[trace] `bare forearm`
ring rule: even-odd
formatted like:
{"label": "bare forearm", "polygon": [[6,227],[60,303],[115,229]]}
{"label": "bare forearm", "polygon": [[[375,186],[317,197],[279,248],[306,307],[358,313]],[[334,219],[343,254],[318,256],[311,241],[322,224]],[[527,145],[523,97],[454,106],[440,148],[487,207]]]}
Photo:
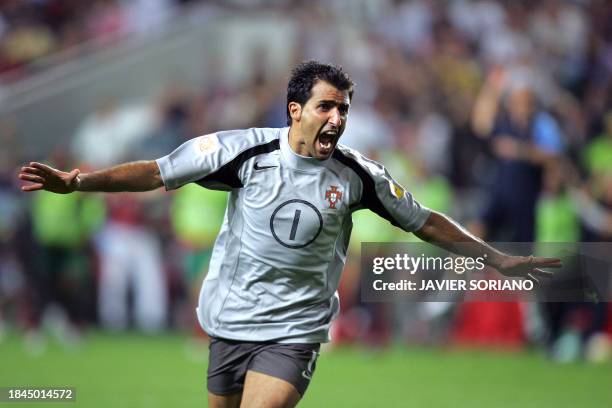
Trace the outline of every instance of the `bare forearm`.
{"label": "bare forearm", "polygon": [[553,165],[560,160],[558,155],[545,151],[531,144],[527,143],[522,144],[521,158],[523,158],[532,164],[537,165],[544,166],[549,165]]}
{"label": "bare forearm", "polygon": [[480,137],[488,137],[493,128],[494,121],[497,115],[499,104],[499,100],[500,96],[498,91],[486,85],[485,86],[477,98],[473,110],[471,119],[473,131]]}
{"label": "bare forearm", "polygon": [[118,165],[113,167],[89,173],[82,174],[78,175],[77,190],[80,191],[119,192],[137,192],[153,190],[164,185],[156,161],[138,161]]}
{"label": "bare forearm", "polygon": [[419,230],[415,232],[416,236],[425,241],[462,256],[475,257],[484,256],[487,264],[496,267],[507,257],[507,255],[495,249],[479,238],[472,234],[463,227],[445,215],[434,211],[432,211],[431,215],[423,227]]}

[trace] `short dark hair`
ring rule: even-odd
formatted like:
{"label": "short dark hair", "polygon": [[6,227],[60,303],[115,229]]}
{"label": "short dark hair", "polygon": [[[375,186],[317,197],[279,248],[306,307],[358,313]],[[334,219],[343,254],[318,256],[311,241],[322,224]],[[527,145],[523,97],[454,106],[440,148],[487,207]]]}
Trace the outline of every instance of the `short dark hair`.
{"label": "short dark hair", "polygon": [[288,106],[290,102],[296,102],[303,106],[310,98],[313,86],[319,81],[324,81],[332,85],[342,92],[348,90],[350,99],[352,99],[354,85],[351,79],[342,69],[342,67],[323,63],[315,60],[310,60],[299,64],[292,70],[287,89],[287,100],[286,104],[287,124],[291,126],[292,120]]}

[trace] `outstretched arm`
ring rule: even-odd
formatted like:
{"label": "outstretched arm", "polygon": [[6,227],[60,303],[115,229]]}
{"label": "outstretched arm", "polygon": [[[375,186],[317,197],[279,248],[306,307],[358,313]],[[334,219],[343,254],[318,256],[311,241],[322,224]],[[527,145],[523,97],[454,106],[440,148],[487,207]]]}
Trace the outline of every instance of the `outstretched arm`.
{"label": "outstretched arm", "polygon": [[77,168],[69,172],[64,172],[38,162],[31,162],[28,166],[22,167],[19,179],[30,182],[30,184],[22,186],[22,191],[30,191],[45,190],[61,194],[66,194],[76,191],[103,192],[136,192],[154,190],[164,185],[156,161],[138,161],[118,165],[113,167],[89,173],[81,173]]}
{"label": "outstretched arm", "polygon": [[524,277],[538,283],[538,278],[551,276],[552,272],[542,270],[538,268],[557,268],[561,266],[561,260],[553,258],[513,256],[502,253],[475,236],[457,223],[441,213],[432,211],[427,221],[419,230],[415,231],[415,235],[425,241],[431,243],[451,252],[464,256],[473,257],[484,256],[487,264],[493,267],[505,276],[514,277]]}

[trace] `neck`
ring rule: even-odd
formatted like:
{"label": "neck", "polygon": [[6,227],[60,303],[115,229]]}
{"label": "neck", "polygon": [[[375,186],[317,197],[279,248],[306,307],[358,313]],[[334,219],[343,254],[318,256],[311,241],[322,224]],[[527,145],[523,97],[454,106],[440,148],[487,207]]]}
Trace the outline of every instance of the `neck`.
{"label": "neck", "polygon": [[291,125],[289,130],[288,139],[289,145],[293,152],[299,155],[307,157],[312,157],[306,149],[306,145],[299,131],[295,125]]}

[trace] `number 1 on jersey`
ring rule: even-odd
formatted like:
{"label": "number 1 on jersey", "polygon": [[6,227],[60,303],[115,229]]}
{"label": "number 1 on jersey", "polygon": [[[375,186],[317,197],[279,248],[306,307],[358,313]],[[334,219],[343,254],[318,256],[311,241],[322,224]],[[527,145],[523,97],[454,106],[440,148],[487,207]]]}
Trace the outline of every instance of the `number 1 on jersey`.
{"label": "number 1 on jersey", "polygon": [[299,221],[301,212],[301,210],[297,209],[296,208],[293,221],[289,239],[291,240],[295,240],[295,236],[296,234]]}

